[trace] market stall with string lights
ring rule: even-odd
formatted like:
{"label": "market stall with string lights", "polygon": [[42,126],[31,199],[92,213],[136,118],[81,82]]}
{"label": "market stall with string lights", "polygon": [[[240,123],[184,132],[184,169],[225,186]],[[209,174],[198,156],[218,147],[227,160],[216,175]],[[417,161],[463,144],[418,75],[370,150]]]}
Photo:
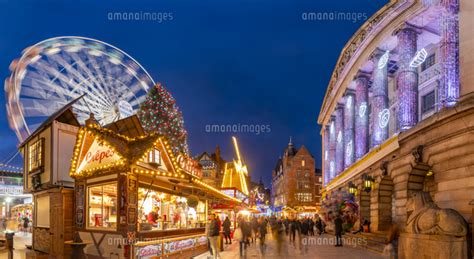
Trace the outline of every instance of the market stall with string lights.
{"label": "market stall with string lights", "polygon": [[241,201],[210,186],[201,181],[201,173],[197,162],[182,154],[175,155],[170,145],[164,137],[152,134],[134,137],[124,135],[90,122],[86,127],[82,127],[79,131],[74,151],[70,174],[75,180],[75,228],[84,242],[89,244],[83,249],[86,254],[101,257],[115,255],[124,256],[128,258],[149,258],[155,256],[170,256],[177,255],[189,257],[201,253],[207,249],[207,240],[204,233],[207,222],[208,206],[210,200],[224,200],[227,204],[239,205]]}
{"label": "market stall with string lights", "polygon": [[243,161],[241,156],[236,137],[232,137],[235,152],[237,159],[234,160],[225,164],[223,180],[222,182],[220,191],[225,194],[243,202],[238,206],[222,200],[211,204],[211,211],[219,217],[222,222],[227,216],[232,223],[231,228],[232,233],[236,227],[237,219],[240,215],[248,217],[251,214],[248,212],[249,194],[248,186],[250,181],[247,166]]}

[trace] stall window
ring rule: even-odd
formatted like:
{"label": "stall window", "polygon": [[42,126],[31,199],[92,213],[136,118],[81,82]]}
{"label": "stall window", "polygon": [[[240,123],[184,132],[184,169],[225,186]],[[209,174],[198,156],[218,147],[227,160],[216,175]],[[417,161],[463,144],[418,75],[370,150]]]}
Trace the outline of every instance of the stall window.
{"label": "stall window", "polygon": [[138,194],[139,194],[139,231],[164,230],[199,228],[205,227],[206,221],[206,206],[204,201],[197,201],[197,204],[193,204],[194,207],[190,206],[193,202],[189,202],[186,197],[179,196],[157,191],[146,188],[139,188]]}
{"label": "stall window", "polygon": [[161,158],[160,151],[158,149],[154,149],[148,153],[147,162],[151,164],[158,165],[160,165]]}
{"label": "stall window", "polygon": [[89,218],[88,223],[88,227],[93,228],[115,229],[117,225],[117,183],[107,183],[109,184],[97,185],[88,187],[88,212]]}
{"label": "stall window", "polygon": [[35,171],[43,166],[43,144],[44,140],[45,139],[41,138],[29,146],[28,155],[29,160],[28,169],[29,172]]}

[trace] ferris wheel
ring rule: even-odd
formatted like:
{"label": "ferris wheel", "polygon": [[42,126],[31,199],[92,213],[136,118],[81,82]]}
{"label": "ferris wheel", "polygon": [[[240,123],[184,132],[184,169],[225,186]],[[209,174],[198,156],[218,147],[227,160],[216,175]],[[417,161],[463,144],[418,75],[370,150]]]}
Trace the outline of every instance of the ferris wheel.
{"label": "ferris wheel", "polygon": [[67,36],[48,39],[38,43],[24,50],[20,58],[12,62],[10,66],[11,74],[5,81],[6,105],[10,127],[15,131],[21,143],[47,118],[73,100],[82,96],[73,106],[73,110],[81,124],[93,113],[100,124],[105,125],[115,121],[135,114],[144,99],[149,88],[154,85],[154,81],[145,69],[134,59],[123,51],[109,44],[93,39],[81,37]]}

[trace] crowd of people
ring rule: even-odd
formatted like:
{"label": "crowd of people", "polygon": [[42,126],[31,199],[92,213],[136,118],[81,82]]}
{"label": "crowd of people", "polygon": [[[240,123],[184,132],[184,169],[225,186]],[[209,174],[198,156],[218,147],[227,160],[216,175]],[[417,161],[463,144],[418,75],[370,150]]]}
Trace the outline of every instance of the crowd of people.
{"label": "crowd of people", "polygon": [[239,252],[241,257],[246,257],[247,247],[258,243],[261,256],[265,255],[267,246],[265,242],[267,233],[271,233],[274,240],[276,240],[278,254],[282,254],[284,241],[289,239],[289,245],[299,249],[303,253],[308,253],[308,243],[304,240],[311,236],[322,235],[325,231],[325,223],[320,217],[312,218],[308,217],[299,219],[295,218],[278,218],[274,216],[270,217],[253,217],[249,218],[242,216],[237,217],[237,226],[232,234],[231,229],[232,223],[227,216],[222,223],[217,215],[213,214],[209,216],[210,223],[206,231],[208,239],[209,250],[213,258],[220,258],[218,245],[218,241],[221,231],[223,236],[223,241],[226,244],[232,244],[232,240],[239,242]]}

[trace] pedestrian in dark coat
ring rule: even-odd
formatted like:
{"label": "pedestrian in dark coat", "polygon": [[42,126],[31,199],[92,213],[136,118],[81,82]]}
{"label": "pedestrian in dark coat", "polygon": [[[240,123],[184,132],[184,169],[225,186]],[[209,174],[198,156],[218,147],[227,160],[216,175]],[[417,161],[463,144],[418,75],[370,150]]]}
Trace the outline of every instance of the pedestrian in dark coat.
{"label": "pedestrian in dark coat", "polygon": [[304,255],[305,254],[308,252],[308,237],[310,226],[309,219],[305,219],[301,224],[301,230],[300,245],[300,249]]}
{"label": "pedestrian in dark coat", "polygon": [[231,222],[227,216],[224,221],[222,226],[223,226],[224,237],[225,239],[225,244],[232,244],[232,241],[230,236],[231,228],[230,230],[231,224]]}
{"label": "pedestrian in dark coat", "polygon": [[336,245],[334,246],[338,247],[342,246],[342,233],[343,229],[342,225],[343,223],[342,219],[340,215],[337,215],[334,221],[335,229],[336,241]]}
{"label": "pedestrian in dark coat", "polygon": [[315,234],[314,235],[314,231],[315,221],[314,223],[313,219],[309,219],[309,234],[310,236],[314,236]]}

